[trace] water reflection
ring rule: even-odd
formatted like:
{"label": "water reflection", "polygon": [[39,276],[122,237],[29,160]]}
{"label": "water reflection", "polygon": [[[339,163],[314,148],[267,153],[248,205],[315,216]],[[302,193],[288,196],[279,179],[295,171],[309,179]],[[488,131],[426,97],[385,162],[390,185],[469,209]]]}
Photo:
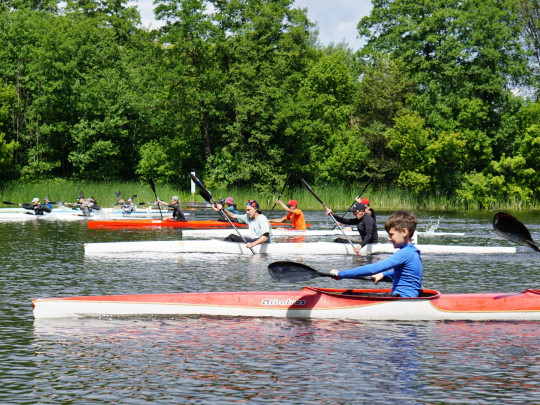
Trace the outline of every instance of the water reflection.
{"label": "water reflection", "polygon": [[[170,240],[182,237],[178,230],[105,232],[88,230],[85,222],[28,221],[21,223],[0,223],[0,373],[3,383],[0,393],[1,403],[208,403],[319,403],[330,404],[383,403],[540,403],[540,383],[539,322],[424,322],[412,323],[240,318],[156,318],[120,320],[97,319],[45,321],[33,319],[30,304],[32,298],[55,296],[206,291],[299,290],[305,283],[277,283],[270,278],[267,271],[269,261],[296,260],[320,270],[354,266],[383,258],[350,256],[286,257],[215,255],[138,256],[85,258],[82,243],[122,240]],[[537,252],[525,249],[514,255],[424,255],[424,287],[447,292],[518,292],[540,285]],[[431,220],[438,221],[437,231],[466,232],[467,237],[432,237],[429,243],[510,244],[492,234],[491,213],[428,213],[420,218],[421,228]],[[363,281],[316,278],[309,284],[321,287],[373,287]],[[539,217],[519,215],[538,241],[540,232]],[[307,213],[308,221],[319,227],[333,227],[324,213]],[[383,223],[386,213],[379,214]]]}

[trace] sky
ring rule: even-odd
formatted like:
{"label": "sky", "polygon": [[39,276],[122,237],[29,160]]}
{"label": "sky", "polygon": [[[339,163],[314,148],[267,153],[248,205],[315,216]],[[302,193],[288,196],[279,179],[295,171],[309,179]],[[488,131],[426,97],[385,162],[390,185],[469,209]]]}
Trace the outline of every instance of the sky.
{"label": "sky", "polygon": [[[294,6],[300,8],[308,8],[308,18],[313,22],[317,24],[319,31],[319,40],[324,46],[332,43],[347,42],[354,51],[358,49],[362,46],[362,41],[357,38],[357,32],[356,27],[361,18],[369,14],[372,8],[371,0],[295,0]],[[154,28],[158,28],[163,23],[155,21],[153,11],[154,7],[153,0],[135,0],[131,2],[137,5],[140,13],[143,26]]]}

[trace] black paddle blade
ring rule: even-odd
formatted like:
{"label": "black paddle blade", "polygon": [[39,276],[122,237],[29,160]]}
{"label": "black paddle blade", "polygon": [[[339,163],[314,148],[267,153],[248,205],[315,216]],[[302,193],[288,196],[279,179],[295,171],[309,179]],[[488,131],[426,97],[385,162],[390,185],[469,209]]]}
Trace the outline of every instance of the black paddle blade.
{"label": "black paddle blade", "polygon": [[208,203],[211,203],[210,198],[211,200],[211,196],[204,191],[203,189],[199,189],[199,193],[204,200]]}
{"label": "black paddle blade", "polygon": [[130,198],[133,200],[138,197],[136,196],[138,195],[134,195]]}
{"label": "black paddle blade", "polygon": [[200,190],[199,193],[204,200],[209,203],[212,203],[213,198],[210,192],[194,174],[190,173],[190,176],[193,182],[198,186]]}
{"label": "black paddle blade", "polygon": [[314,269],[306,265],[300,263],[285,261],[271,263],[268,267],[269,275],[275,280],[279,282],[288,282],[292,283],[302,281],[306,281],[318,277],[331,277],[329,274],[321,273]]}
{"label": "black paddle blade", "polygon": [[79,198],[85,198],[85,196],[80,187],[81,186],[78,186]]}
{"label": "black paddle blade", "polygon": [[3,201],[3,204],[8,205],[18,205],[18,204],[13,202],[7,201]]}
{"label": "black paddle blade", "polygon": [[116,193],[115,191],[116,198],[119,199],[121,195],[121,193],[122,192],[118,191]]}
{"label": "black paddle blade", "polygon": [[149,179],[149,184],[151,188],[154,193],[155,194],[156,194],[155,183],[154,185],[153,179]]}
{"label": "black paddle blade", "polygon": [[523,223],[508,213],[503,212],[499,212],[495,214],[493,221],[493,226],[495,231],[499,236],[524,246],[530,247],[536,251],[540,251],[540,249],[534,242],[528,230]]}

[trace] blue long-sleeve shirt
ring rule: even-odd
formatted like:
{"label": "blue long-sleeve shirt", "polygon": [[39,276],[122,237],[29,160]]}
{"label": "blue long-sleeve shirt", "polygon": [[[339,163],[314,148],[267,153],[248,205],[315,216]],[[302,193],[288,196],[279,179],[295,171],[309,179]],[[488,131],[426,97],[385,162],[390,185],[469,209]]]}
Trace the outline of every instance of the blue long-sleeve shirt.
{"label": "blue long-sleeve shirt", "polygon": [[358,267],[348,270],[339,271],[337,275],[341,278],[354,278],[360,276],[367,276],[376,274],[382,272],[384,276],[391,277],[393,280],[392,294],[398,294],[402,297],[418,297],[421,287],[423,270],[420,252],[413,243],[411,243],[401,248],[389,257],[381,261]]}

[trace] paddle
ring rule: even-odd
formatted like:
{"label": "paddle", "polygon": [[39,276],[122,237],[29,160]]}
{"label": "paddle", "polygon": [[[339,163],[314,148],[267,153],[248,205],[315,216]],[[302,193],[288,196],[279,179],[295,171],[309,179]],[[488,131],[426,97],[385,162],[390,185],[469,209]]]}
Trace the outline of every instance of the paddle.
{"label": "paddle", "polygon": [[79,198],[85,198],[85,196],[80,187],[81,186],[78,186]]}
{"label": "paddle", "polygon": [[[156,200],[157,202],[158,200],[157,194],[156,192],[155,185],[152,179],[150,177],[149,182],[149,184],[155,196]],[[162,212],[159,203],[157,203],[158,208],[160,213],[161,220],[163,220]]]}
{"label": "paddle", "polygon": [[[8,205],[19,205],[19,203],[16,203],[8,201],[2,201],[3,204]],[[53,201],[55,202],[50,202],[50,204],[62,204],[62,202],[60,201]],[[25,203],[20,203],[23,204]]]}
{"label": "paddle", "polygon": [[[217,204],[209,191],[196,176],[192,173],[190,173],[191,178],[194,183],[198,186],[200,190],[199,192],[203,199],[209,203],[213,204],[215,207]],[[223,212],[223,207],[219,211],[221,215],[225,217],[229,221],[230,225],[231,225],[246,244],[248,243],[235,226],[229,217]],[[254,250],[251,248],[249,248],[253,254],[255,254]]]}
{"label": "paddle", "polygon": [[[356,198],[360,198],[363,194],[373,179],[374,177],[373,175],[368,181],[360,193]],[[357,201],[353,202],[349,208],[350,209],[356,202]],[[348,210],[342,215],[345,216],[347,214]]]}
{"label": "paddle", "polygon": [[[322,204],[325,209],[328,208],[327,206],[315,193],[303,178],[301,180],[302,183],[311,194]],[[355,248],[353,243],[352,242],[345,233],[334,216],[332,212],[330,215],[334,221],[336,225],[337,226],[354,249]]]}
{"label": "paddle", "polygon": [[[289,179],[291,175],[291,173],[288,173],[285,182],[281,191],[277,199],[277,200],[281,200],[280,199],[288,183]],[[272,213],[277,203],[275,202],[267,217],[268,219]]]}
{"label": "paddle", "polygon": [[540,248],[535,244],[528,229],[518,219],[507,213],[503,212],[497,212],[493,219],[493,226],[495,231],[499,236],[524,246],[529,247],[540,253]]}
{"label": "paddle", "polygon": [[[291,283],[301,281],[305,281],[319,277],[326,277],[335,278],[328,273],[322,273],[304,264],[287,261],[277,261],[279,262],[274,262],[268,265],[268,270],[271,278],[279,282],[289,282]],[[364,280],[373,280],[372,276],[363,276],[357,278]]]}

